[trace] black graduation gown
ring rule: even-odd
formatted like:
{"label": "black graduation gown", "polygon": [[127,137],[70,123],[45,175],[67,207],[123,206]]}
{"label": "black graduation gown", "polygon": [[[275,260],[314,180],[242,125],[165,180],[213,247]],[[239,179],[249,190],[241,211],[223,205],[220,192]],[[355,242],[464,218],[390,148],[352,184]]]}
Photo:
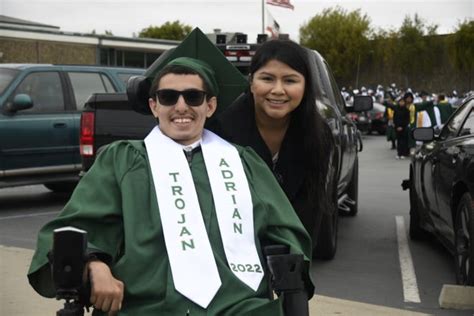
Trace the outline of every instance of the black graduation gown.
{"label": "black graduation gown", "polygon": [[248,146],[255,150],[258,155],[262,158],[272,171],[283,189],[300,219],[314,241],[317,236],[316,231],[319,230],[319,226],[322,216],[322,211],[317,210],[317,206],[312,204],[307,197],[307,192],[304,179],[306,174],[304,166],[304,152],[302,139],[298,135],[298,126],[291,122],[283,141],[279,152],[277,164],[274,167],[271,153],[260,134],[256,125],[253,97],[250,92],[242,95],[230,106],[214,120],[212,125],[208,127],[223,138],[230,142],[243,146]]}

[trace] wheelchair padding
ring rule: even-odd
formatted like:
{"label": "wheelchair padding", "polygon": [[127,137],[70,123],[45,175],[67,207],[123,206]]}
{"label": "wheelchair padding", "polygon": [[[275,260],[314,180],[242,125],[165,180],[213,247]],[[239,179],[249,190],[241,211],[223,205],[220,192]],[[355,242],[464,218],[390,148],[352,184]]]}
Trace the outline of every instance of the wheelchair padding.
{"label": "wheelchair padding", "polygon": [[148,101],[149,97],[149,90],[151,86],[150,79],[144,76],[132,76],[128,81],[126,91],[128,99],[134,111],[142,114],[147,115],[151,114],[149,107]]}

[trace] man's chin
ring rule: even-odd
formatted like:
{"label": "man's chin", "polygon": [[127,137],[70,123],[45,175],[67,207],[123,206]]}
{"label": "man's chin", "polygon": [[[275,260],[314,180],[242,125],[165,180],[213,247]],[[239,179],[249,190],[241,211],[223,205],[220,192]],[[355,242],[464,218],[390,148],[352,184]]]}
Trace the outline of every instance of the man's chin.
{"label": "man's chin", "polygon": [[184,145],[189,145],[193,143],[199,139],[199,138],[194,135],[193,135],[186,133],[172,133],[171,135],[167,135],[171,138],[176,142],[181,144]]}

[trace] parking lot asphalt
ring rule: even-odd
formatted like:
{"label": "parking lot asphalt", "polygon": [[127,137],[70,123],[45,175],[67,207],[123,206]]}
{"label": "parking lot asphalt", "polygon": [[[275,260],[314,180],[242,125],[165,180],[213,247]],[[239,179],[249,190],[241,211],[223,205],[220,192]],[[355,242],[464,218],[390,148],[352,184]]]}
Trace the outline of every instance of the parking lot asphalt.
{"label": "parking lot asphalt", "polygon": [[[0,289],[0,315],[31,316],[47,316],[56,315],[56,311],[62,308],[62,302],[52,299],[45,299],[38,295],[29,285],[26,277],[33,251],[28,249],[0,246],[0,280],[2,280],[2,285]],[[366,316],[393,315],[407,316],[411,315],[415,316],[428,315],[404,310],[362,303],[323,296],[315,295],[310,302],[310,315],[348,315],[357,316],[362,315]],[[84,315],[91,315],[91,313],[87,313]]]}

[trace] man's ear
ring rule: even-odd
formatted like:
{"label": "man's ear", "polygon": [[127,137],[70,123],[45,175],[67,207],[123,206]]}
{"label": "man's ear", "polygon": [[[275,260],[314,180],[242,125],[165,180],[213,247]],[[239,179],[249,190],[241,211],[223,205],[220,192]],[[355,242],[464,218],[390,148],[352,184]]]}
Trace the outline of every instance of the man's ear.
{"label": "man's ear", "polygon": [[217,108],[217,98],[214,96],[207,101],[208,109],[206,117],[209,118],[213,115]]}
{"label": "man's ear", "polygon": [[157,117],[157,113],[156,109],[157,105],[156,101],[152,98],[149,98],[148,101],[148,103],[152,113],[153,113],[154,117]]}

